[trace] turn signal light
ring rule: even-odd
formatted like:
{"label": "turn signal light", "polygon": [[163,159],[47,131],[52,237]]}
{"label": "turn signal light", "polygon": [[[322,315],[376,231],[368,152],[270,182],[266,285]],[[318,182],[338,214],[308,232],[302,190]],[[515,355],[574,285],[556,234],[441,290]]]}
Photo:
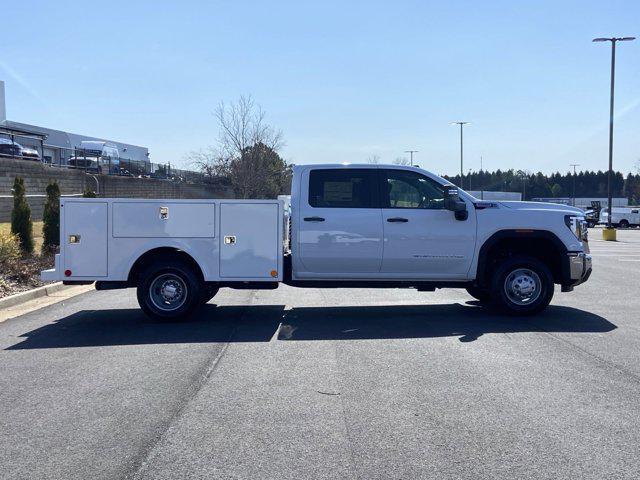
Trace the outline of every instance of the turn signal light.
{"label": "turn signal light", "polygon": [[67,277],[68,277],[72,275],[72,271],[68,269],[64,271],[64,275]]}

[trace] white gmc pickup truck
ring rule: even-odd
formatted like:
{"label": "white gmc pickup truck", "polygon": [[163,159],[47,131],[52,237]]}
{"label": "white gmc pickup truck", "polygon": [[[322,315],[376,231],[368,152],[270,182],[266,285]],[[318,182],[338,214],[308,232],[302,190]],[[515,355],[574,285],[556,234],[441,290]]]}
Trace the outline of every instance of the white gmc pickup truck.
{"label": "white gmc pickup truck", "polygon": [[223,287],[245,289],[276,289],[280,283],[303,288],[414,288],[420,291],[432,291],[436,288],[465,288],[475,299],[490,303],[513,315],[537,314],[549,304],[557,283],[564,292],[587,280],[592,270],[583,211],[568,206],[543,203],[480,201],[436,175],[414,167],[336,164],[295,166],[290,203],[282,200],[195,200],[95,199],[61,198],[61,247],[53,269],[42,272],[42,280],[61,280],[68,284],[96,282],[97,290],[136,287],[139,304],[146,313],[155,318],[169,319],[187,316],[210,299]]}

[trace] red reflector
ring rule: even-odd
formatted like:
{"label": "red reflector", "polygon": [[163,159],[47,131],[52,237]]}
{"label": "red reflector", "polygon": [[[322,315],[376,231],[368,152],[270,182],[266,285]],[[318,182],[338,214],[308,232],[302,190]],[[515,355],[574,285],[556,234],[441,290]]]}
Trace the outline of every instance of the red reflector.
{"label": "red reflector", "polygon": [[68,270],[65,270],[64,274],[67,278],[68,277],[72,275],[72,271],[67,269]]}

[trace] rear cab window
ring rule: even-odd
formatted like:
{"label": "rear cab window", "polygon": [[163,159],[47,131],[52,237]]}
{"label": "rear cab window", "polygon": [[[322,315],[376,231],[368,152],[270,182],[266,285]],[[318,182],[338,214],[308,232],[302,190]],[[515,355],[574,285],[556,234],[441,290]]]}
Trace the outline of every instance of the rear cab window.
{"label": "rear cab window", "polygon": [[377,193],[377,169],[318,169],[309,171],[309,193],[308,202],[311,207],[318,208],[378,208]]}

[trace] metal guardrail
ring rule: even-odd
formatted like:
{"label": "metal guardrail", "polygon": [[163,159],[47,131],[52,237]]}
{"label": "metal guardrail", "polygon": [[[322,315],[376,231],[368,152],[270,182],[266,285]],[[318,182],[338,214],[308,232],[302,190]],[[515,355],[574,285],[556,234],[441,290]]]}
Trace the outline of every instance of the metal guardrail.
{"label": "metal guardrail", "polygon": [[45,144],[43,150],[55,149],[57,158],[53,159],[47,156],[41,157],[39,153],[27,155],[6,154],[0,153],[0,161],[4,158],[26,161],[36,161],[55,168],[70,169],[83,171],[88,174],[96,174],[155,179],[197,183],[211,183],[212,178],[200,172],[173,168],[170,163],[162,164],[146,161],[142,161],[125,158],[115,158],[102,156],[94,152],[76,148],[71,149],[49,146]]}

